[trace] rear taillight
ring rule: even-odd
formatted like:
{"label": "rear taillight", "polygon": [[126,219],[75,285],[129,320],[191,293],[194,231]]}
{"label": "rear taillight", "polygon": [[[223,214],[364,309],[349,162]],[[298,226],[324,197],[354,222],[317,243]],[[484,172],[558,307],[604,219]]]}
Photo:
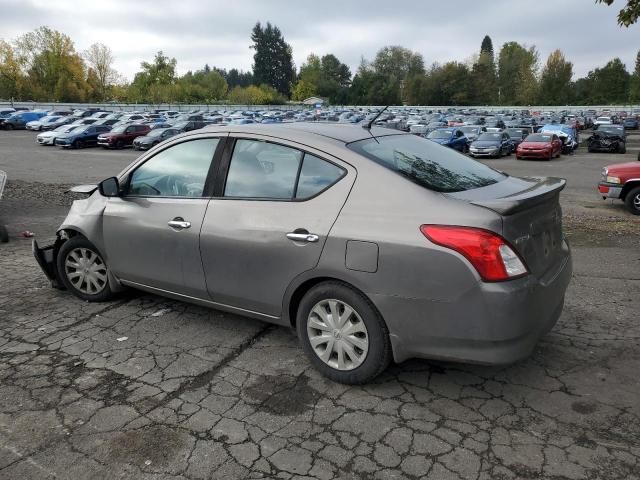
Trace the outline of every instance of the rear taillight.
{"label": "rear taillight", "polygon": [[436,244],[453,250],[464,256],[474,267],[484,281],[493,282],[508,280],[526,275],[528,272],[522,260],[504,238],[493,232],[478,228],[441,225],[422,225],[420,229],[427,239]]}

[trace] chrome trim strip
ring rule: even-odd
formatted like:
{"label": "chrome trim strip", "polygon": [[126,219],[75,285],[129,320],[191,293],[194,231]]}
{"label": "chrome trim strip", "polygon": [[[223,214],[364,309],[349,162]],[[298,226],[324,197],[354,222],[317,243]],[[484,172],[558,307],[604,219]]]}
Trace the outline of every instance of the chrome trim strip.
{"label": "chrome trim strip", "polygon": [[270,315],[250,310],[219,303],[204,299],[174,292],[126,280],[120,279],[121,284],[150,291],[185,299],[184,300],[208,305],[212,307],[241,313],[242,314],[260,317],[272,320],[280,320],[280,317]]}

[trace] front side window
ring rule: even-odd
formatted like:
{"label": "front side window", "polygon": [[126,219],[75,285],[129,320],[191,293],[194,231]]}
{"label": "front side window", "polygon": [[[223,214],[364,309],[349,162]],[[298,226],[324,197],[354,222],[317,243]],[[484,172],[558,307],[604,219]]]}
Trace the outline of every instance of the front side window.
{"label": "front side window", "polygon": [[290,199],[294,196],[297,175],[302,157],[302,152],[292,148],[276,144],[253,140],[239,139],[235,145],[230,164],[224,191],[224,197],[251,198]]}
{"label": "front side window", "polygon": [[219,138],[193,140],[174,145],[158,153],[135,170],[132,175],[129,185],[128,194],[136,196],[189,197],[202,197],[208,173],[219,140]]}

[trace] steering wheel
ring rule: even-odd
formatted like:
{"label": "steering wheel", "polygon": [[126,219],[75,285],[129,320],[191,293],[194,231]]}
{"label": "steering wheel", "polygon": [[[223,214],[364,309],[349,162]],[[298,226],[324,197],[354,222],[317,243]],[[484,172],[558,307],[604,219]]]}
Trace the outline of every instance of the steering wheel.
{"label": "steering wheel", "polygon": [[156,181],[156,186],[163,194],[171,196],[186,196],[188,193],[186,185],[181,181],[177,178],[173,176],[166,176],[157,182]]}

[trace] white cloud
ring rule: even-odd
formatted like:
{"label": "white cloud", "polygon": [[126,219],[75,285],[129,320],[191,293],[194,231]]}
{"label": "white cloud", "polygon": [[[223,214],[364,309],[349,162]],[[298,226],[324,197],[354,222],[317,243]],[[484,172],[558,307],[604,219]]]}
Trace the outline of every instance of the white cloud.
{"label": "white cloud", "polygon": [[559,47],[573,63],[577,77],[619,55],[629,70],[633,69],[640,26],[636,25],[626,29],[616,25],[617,9],[581,0],[542,0],[527,2],[508,0],[443,2],[371,0],[367,1],[327,0],[321,2],[306,0],[214,0],[206,2],[199,0],[111,0],[104,2],[69,0],[22,0],[0,0],[0,30],[5,39],[10,39],[45,24],[67,34],[75,41],[77,50],[82,51],[95,42],[106,43],[114,51],[117,69],[131,80],[142,60],[150,60],[158,49],[177,59],[179,73],[200,68],[206,63],[223,68],[251,69],[253,53],[250,49],[250,32],[256,21],[271,22],[278,26],[293,49],[295,63],[299,66],[310,52],[320,54],[333,53],[355,71],[362,56],[371,59],[378,49],[386,45],[401,45],[421,53],[427,64],[452,60],[464,61],[476,52],[485,33],[492,37],[496,54],[503,42],[514,41],[538,46],[542,65],[551,51]]}

